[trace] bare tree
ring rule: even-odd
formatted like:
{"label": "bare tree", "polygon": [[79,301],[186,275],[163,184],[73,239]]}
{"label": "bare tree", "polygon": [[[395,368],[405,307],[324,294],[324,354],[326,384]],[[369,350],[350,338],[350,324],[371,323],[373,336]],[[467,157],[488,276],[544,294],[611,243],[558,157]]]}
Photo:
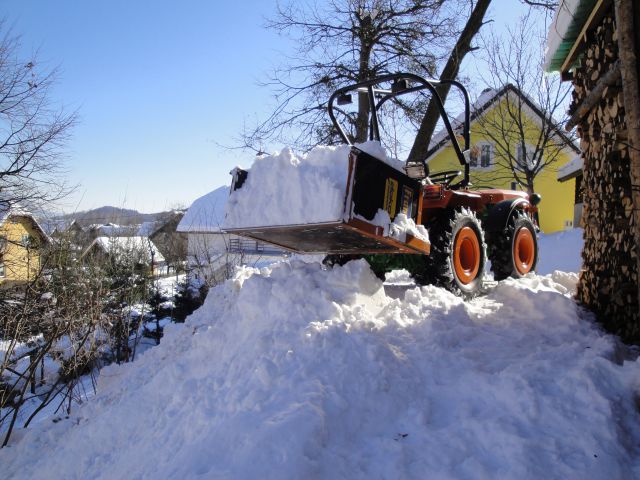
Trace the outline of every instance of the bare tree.
{"label": "bare tree", "polygon": [[552,12],[557,8],[559,2],[555,0],[521,0],[523,4],[527,5],[533,8],[545,9],[546,10]]}
{"label": "bare tree", "polygon": [[80,376],[92,373],[101,354],[105,328],[104,305],[107,292],[106,283],[95,275],[96,271],[75,261],[75,252],[70,243],[63,239],[52,245],[33,280],[16,290],[0,289],[0,419],[0,429],[3,435],[2,446],[7,445],[15,426],[27,427],[35,416],[50,405],[56,406],[55,411],[68,413],[73,399],[83,395],[84,386],[80,380]]}
{"label": "bare tree", "polygon": [[530,13],[521,18],[517,26],[508,32],[507,40],[490,33],[485,39],[485,60],[490,76],[485,79],[488,87],[504,93],[496,103],[491,113],[477,116],[477,132],[489,139],[493,145],[494,164],[504,168],[495,168],[490,172],[483,174],[482,181],[515,181],[532,194],[535,190],[535,179],[543,170],[556,167],[561,154],[574,139],[562,133],[560,126],[566,119],[566,105],[571,86],[562,84],[559,76],[545,75],[542,67],[545,32],[539,30]]}
{"label": "bare tree", "polygon": [[[467,54],[477,48],[472,46],[472,41],[485,23],[484,19],[490,4],[492,0],[478,0],[471,11],[464,27],[451,51],[448,59],[441,73],[440,80],[457,79],[462,62]],[[407,163],[415,163],[424,161],[427,156],[431,139],[437,124],[440,118],[440,114],[437,102],[431,99],[425,113],[420,122],[417,134],[407,158]],[[437,93],[444,105],[450,89],[450,85],[437,86]]]}
{"label": "bare tree", "polygon": [[62,166],[63,149],[76,118],[75,114],[69,114],[53,106],[50,97],[52,85],[56,77],[56,70],[49,71],[43,70],[35,57],[25,59],[20,56],[20,39],[7,29],[4,23],[0,21],[0,207],[8,207],[17,202],[27,203],[32,207],[48,203],[59,198],[69,191],[62,177],[64,172]]}
{"label": "bare tree", "polygon": [[[275,18],[268,23],[268,27],[292,37],[298,46],[297,54],[287,59],[285,65],[275,70],[264,85],[274,89],[277,105],[269,117],[243,136],[244,145],[260,151],[265,141],[285,141],[306,150],[319,143],[332,144],[337,138],[328,121],[326,114],[326,101],[334,90],[343,84],[366,80],[381,74],[404,69],[430,77],[434,75],[438,64],[448,53],[458,33],[458,7],[469,4],[469,0],[399,0],[392,2],[377,0],[333,0],[325,4],[292,2],[278,6]],[[366,97],[360,97],[356,111],[346,115],[350,136],[357,142],[366,141],[370,111]]]}

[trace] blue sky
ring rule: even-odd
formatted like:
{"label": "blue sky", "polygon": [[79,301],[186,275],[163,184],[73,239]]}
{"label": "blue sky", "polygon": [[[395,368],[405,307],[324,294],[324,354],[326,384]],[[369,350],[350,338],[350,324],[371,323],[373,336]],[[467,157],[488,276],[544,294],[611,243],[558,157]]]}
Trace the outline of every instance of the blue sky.
{"label": "blue sky", "polygon": [[[15,34],[21,35],[25,56],[37,51],[40,64],[61,69],[53,99],[79,114],[79,121],[69,145],[67,166],[70,181],[80,187],[62,206],[66,211],[81,210],[107,205],[121,206],[147,212],[188,205],[196,198],[230,181],[228,173],[237,163],[248,166],[253,158],[250,152],[229,151],[219,145],[231,145],[243,125],[264,114],[272,94],[256,83],[292,46],[274,33],[263,28],[264,18],[273,12],[275,2],[254,0],[230,1],[132,1],[112,0],[108,2],[27,0],[2,0],[3,14]],[[495,0],[492,16],[500,26],[517,18],[517,12],[522,10],[516,0]]]}

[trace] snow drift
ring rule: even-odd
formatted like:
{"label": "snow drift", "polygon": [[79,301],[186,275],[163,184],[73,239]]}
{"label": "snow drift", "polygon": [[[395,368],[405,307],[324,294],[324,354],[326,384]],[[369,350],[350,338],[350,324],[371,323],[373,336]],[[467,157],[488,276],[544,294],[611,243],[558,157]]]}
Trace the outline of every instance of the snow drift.
{"label": "snow drift", "polygon": [[319,265],[294,261],[259,270],[244,268],[233,279],[211,291],[204,306],[181,325],[169,325],[160,347],[147,351],[136,363],[107,368],[101,373],[98,395],[66,420],[17,433],[10,447],[0,451],[0,458],[5,478],[165,478],[324,478],[328,479],[423,478],[637,478],[640,428],[634,397],[640,389],[640,367],[636,360],[623,361],[613,336],[603,334],[570,300],[577,275],[562,272],[502,282],[487,296],[468,303],[436,287],[382,286],[362,260],[326,271]]}

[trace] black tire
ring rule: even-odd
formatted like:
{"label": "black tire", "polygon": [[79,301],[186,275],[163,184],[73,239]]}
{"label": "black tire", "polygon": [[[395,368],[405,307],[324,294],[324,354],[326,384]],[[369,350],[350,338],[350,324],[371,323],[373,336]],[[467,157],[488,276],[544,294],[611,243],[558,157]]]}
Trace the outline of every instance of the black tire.
{"label": "black tire", "polygon": [[414,274],[415,281],[420,284],[432,284],[443,287],[456,294],[468,298],[474,297],[481,291],[486,261],[486,246],[481,225],[474,212],[464,208],[448,211],[429,225],[429,232],[431,244],[431,254],[425,258],[425,269],[421,272]]}
{"label": "black tire", "polygon": [[488,253],[491,264],[491,269],[494,274],[494,279],[498,281],[509,277],[520,278],[530,272],[534,272],[538,261],[538,250],[536,228],[527,214],[521,210],[517,210],[510,218],[506,227],[502,232],[491,233],[488,244]]}

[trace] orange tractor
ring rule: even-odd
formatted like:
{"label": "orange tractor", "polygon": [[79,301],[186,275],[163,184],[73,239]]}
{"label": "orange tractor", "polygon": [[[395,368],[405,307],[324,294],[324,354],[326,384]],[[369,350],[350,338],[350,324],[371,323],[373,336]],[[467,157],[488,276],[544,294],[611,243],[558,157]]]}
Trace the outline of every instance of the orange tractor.
{"label": "orange tractor", "polygon": [[[538,259],[536,208],[541,196],[520,191],[493,189],[474,189],[470,182],[470,104],[468,94],[460,82],[427,80],[414,74],[400,73],[386,75],[338,89],[328,101],[328,113],[338,134],[351,148],[349,157],[347,186],[344,197],[344,214],[337,221],[298,225],[266,225],[227,229],[225,231],[269,243],[294,252],[305,253],[326,253],[325,265],[341,264],[355,258],[366,258],[376,274],[382,278],[387,271],[397,268],[406,268],[418,283],[439,285],[466,297],[472,297],[481,291],[488,256],[495,281],[509,276],[520,277],[534,270]],[[379,112],[385,103],[400,96],[428,89],[438,105],[443,123],[461,166],[462,170],[430,173],[426,161],[405,165],[403,173],[353,144],[336,116],[336,111],[352,102],[353,94],[367,97],[370,111],[369,140],[380,141]],[[388,213],[391,220],[401,213],[428,230],[429,240],[408,233],[401,239],[389,237],[373,219],[381,208]],[[465,106],[464,118],[460,123],[463,141],[461,146],[435,87],[446,82],[461,91]],[[241,188],[250,171],[235,169],[231,192]]]}

